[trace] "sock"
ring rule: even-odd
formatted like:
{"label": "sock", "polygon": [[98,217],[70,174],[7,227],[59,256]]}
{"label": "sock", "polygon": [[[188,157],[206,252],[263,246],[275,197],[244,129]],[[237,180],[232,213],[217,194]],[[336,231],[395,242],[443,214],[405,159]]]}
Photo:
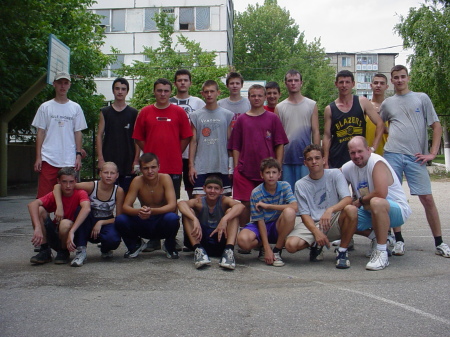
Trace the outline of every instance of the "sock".
{"label": "sock", "polygon": [[368,239],[372,240],[373,239],[376,237],[375,232],[372,230],[373,231],[369,234]]}
{"label": "sock", "polygon": [[197,248],[201,248],[203,247],[199,244],[195,244],[193,247],[194,252]]}
{"label": "sock", "polygon": [[230,250],[234,251],[234,245],[230,244],[226,244],[225,249],[232,249]]}
{"label": "sock", "polygon": [[397,241],[401,241],[404,242],[404,240],[402,236],[401,232],[394,232],[395,236],[395,240]]}
{"label": "sock", "polygon": [[436,247],[443,243],[442,236],[436,236],[435,238],[434,236],[435,244]]}
{"label": "sock", "polygon": [[349,249],[346,248],[340,247],[338,248],[339,252],[345,252]]}
{"label": "sock", "polygon": [[387,247],[387,245],[385,244],[377,244],[377,250],[382,251],[386,251]]}
{"label": "sock", "polygon": [[43,244],[41,244],[41,246],[40,251],[47,250],[49,248],[49,244],[47,243]]}
{"label": "sock", "polygon": [[273,253],[277,253],[282,251],[283,250],[276,247],[273,248]]}

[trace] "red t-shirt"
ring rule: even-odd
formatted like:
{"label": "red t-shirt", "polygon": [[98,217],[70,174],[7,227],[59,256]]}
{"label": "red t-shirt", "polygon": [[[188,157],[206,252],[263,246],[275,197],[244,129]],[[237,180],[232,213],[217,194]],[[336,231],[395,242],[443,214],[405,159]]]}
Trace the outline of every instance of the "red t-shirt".
{"label": "red t-shirt", "polygon": [[[69,197],[62,196],[62,202],[64,210],[64,219],[68,219],[75,222],[75,213],[81,202],[86,201],[90,201],[86,191],[80,190],[75,189],[73,195]],[[56,211],[56,203],[55,198],[52,192],[51,192],[40,198],[39,198],[42,202],[45,209],[48,213],[52,213]]]}
{"label": "red t-shirt", "polygon": [[264,105],[264,109],[267,111],[274,112],[275,108],[276,107],[269,107],[268,105]]}
{"label": "red t-shirt", "polygon": [[184,109],[171,103],[166,109],[159,109],[152,105],[144,107],[139,114],[136,120],[133,134],[133,138],[137,140],[144,141],[144,153],[153,153],[158,156],[160,164],[160,173],[173,174],[182,174],[182,163],[181,140],[193,136],[189,120]]}

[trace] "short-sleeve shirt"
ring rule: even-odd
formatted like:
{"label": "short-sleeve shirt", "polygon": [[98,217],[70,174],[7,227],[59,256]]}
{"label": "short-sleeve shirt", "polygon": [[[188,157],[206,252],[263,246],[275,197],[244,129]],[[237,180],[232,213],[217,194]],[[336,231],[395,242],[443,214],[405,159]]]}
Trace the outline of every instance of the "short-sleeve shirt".
{"label": "short-sleeve shirt", "polygon": [[255,207],[256,203],[261,202],[274,205],[286,205],[296,201],[289,183],[285,181],[278,181],[275,193],[273,195],[268,192],[265,188],[263,183],[259,185],[252,191],[250,203],[251,209],[251,222],[256,222],[263,219],[265,223],[270,222],[277,221],[282,211],[270,210],[259,208],[259,212]]}
{"label": "short-sleeve shirt", "polygon": [[285,145],[289,142],[280,120],[278,116],[270,112],[266,111],[258,116],[250,116],[247,114],[242,114],[237,120],[228,143],[228,150],[236,150],[240,152],[237,168],[242,175],[250,180],[261,181],[259,165],[263,159],[270,157],[275,157],[275,152],[274,150],[277,145]]}
{"label": "short-sleeve shirt", "polygon": [[[62,195],[62,202],[64,210],[64,219],[68,219],[75,222],[75,213],[81,202],[90,200],[87,194],[84,190],[79,190],[75,189],[73,194],[69,197]],[[49,213],[52,213],[56,211],[56,202],[54,197],[53,192],[49,192],[49,193],[40,198],[39,198],[43,204],[44,209]]]}
{"label": "short-sleeve shirt", "polygon": [[218,101],[218,105],[224,108],[233,112],[234,116],[232,120],[231,127],[234,128],[234,126],[239,116],[245,113],[251,109],[251,106],[249,101],[248,98],[243,97],[238,101],[232,101],[228,98],[224,98]]}
{"label": "short-sleeve shirt", "polygon": [[389,135],[385,147],[385,151],[404,154],[413,156],[417,153],[428,154],[428,132],[427,128],[435,122],[440,122],[429,96],[424,93],[410,91],[406,94],[402,95],[395,95],[384,100],[380,108],[380,114],[382,119],[389,122]]}
{"label": "short-sleeve shirt", "polygon": [[159,109],[152,105],[143,108],[137,117],[133,134],[133,138],[137,140],[144,141],[144,153],[153,153],[158,156],[160,164],[160,173],[173,174],[182,174],[182,163],[181,140],[192,136],[192,132],[189,120],[184,109],[171,103],[169,106],[163,109]]}
{"label": "short-sleeve shirt", "polygon": [[315,222],[319,221],[326,209],[340,202],[343,198],[351,196],[346,179],[339,169],[324,169],[324,175],[319,179],[315,180],[308,175],[296,182],[295,187],[295,196],[298,202],[299,212],[300,215],[310,215]]}

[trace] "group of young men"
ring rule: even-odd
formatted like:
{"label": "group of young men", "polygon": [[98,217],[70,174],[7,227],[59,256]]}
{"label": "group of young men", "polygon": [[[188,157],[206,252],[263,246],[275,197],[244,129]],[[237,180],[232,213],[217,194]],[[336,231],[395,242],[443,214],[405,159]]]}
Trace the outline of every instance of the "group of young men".
{"label": "group of young men", "polygon": [[[292,253],[309,247],[311,261],[323,261],[323,247],[330,247],[332,241],[340,240],[336,253],[336,267],[342,269],[351,267],[348,255],[354,233],[372,239],[367,270],[381,270],[389,265],[388,232],[392,226],[395,236],[394,255],[403,255],[406,251],[400,228],[412,213],[401,185],[404,173],[413,195],[419,195],[435,240],[436,254],[450,258],[450,249],[442,240],[441,227],[425,163],[437,156],[442,130],[431,102],[426,94],[413,92],[408,89],[409,76],[405,66],[395,66],[390,74],[396,95],[384,100],[384,93],[388,86],[386,75],[376,74],[372,80],[373,100],[353,95],[354,79],[352,72],[342,71],[337,74],[335,83],[340,96],[324,110],[324,133],[321,147],[317,103],[301,94],[303,79],[297,70],[289,70],[284,78],[289,97],[279,104],[280,88],[276,82],[250,86],[247,99],[240,95],[244,78],[238,73],[229,73],[225,81],[231,96],[218,100],[220,93],[217,81],[207,80],[202,87],[203,100],[188,95],[192,81],[190,71],[183,69],[177,71],[174,80],[178,95],[172,97],[172,83],[166,79],[157,79],[154,84],[155,103],[138,111],[125,104],[130,84],[121,77],[113,82],[114,104],[101,110],[97,139],[97,152],[99,168],[110,162],[117,164],[118,183],[124,190],[125,197],[113,224],[127,247],[126,258],[135,258],[143,251],[161,249],[161,239],[165,239],[163,247],[168,258],[178,259],[176,236],[180,225],[177,211],[181,212],[186,250],[193,250],[196,269],[211,264],[209,256],[218,256],[220,267],[235,269],[234,247],[237,242],[243,253],[259,248],[259,258],[270,265],[283,266],[282,248]],[[89,221],[89,197],[74,188],[75,178],[67,167],[81,168],[81,130],[87,126],[79,105],[67,99],[67,91],[70,87],[70,75],[57,73],[54,83],[56,98],[42,105],[33,124],[38,129],[35,171],[40,171],[38,199],[29,204],[34,231],[33,244],[41,246],[39,253],[31,259],[32,263],[41,264],[51,261],[47,237],[52,236],[51,247],[58,252],[56,261],[67,261],[68,250],[80,252],[74,232]],[[48,215],[57,209],[52,190],[57,181],[61,186],[65,215],[58,213],[53,222]],[[182,178],[189,198],[178,202]],[[427,130],[429,125],[433,131],[432,144],[429,153]],[[141,208],[133,208],[137,198]],[[294,223],[298,214],[302,223]],[[74,266],[83,265],[79,258]]]}

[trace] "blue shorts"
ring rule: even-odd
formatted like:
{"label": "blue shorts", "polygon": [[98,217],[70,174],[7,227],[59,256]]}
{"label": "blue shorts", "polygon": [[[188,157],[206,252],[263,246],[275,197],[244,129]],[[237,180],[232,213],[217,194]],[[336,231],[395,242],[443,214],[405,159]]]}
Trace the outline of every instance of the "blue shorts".
{"label": "blue shorts", "polygon": [[[278,239],[278,234],[276,226],[276,221],[272,221],[274,222],[267,222],[266,225],[267,232],[268,238],[269,243],[274,244],[276,244]],[[260,242],[261,242],[261,238],[257,223],[258,222],[251,222],[246,225],[243,229],[247,229],[255,233],[256,235],[256,239]]]}
{"label": "blue shorts", "polygon": [[292,191],[295,191],[295,183],[299,180],[310,173],[309,172],[308,168],[304,165],[298,164],[283,164],[282,167],[282,179],[287,182],[291,185]]}
{"label": "blue shorts", "polygon": [[[387,200],[390,206],[389,214],[390,222],[390,227],[396,227],[400,226],[404,224],[402,213],[399,205],[395,202],[391,200]],[[368,229],[373,228],[371,212],[362,208],[358,208],[358,218],[357,231],[363,231]]]}
{"label": "blue shorts", "polygon": [[204,195],[205,193],[203,189],[204,184],[208,176],[214,175],[220,177],[222,181],[224,190],[223,189],[223,194],[227,194],[231,195],[231,183],[228,174],[214,173],[206,173],[208,174],[203,174],[197,175],[197,179],[195,181],[193,190],[193,194],[196,195],[201,194],[199,195]]}
{"label": "blue shorts", "polygon": [[422,165],[418,162],[414,162],[418,159],[415,156],[389,152],[385,151],[383,156],[388,162],[394,170],[400,182],[402,182],[403,174],[404,173],[409,187],[411,195],[427,195],[432,194],[431,189],[431,184],[429,174],[425,164]]}

